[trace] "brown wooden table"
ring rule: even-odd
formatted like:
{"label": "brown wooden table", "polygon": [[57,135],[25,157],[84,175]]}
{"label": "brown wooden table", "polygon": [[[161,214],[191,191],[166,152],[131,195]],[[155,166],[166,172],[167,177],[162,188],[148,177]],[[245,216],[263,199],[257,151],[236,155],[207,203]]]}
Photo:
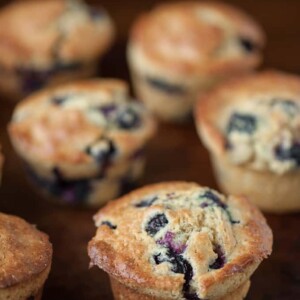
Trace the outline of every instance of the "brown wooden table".
{"label": "brown wooden table", "polygon": [[[93,235],[95,230],[92,220],[93,211],[59,207],[46,202],[37,195],[27,183],[22,169],[9,143],[6,132],[6,125],[10,118],[13,108],[13,104],[1,99],[0,106],[0,139],[6,158],[3,185],[0,191],[0,210],[21,216],[49,234],[54,247],[54,256],[52,272],[46,285],[43,299],[47,300],[72,299],[97,299],[108,300],[112,299],[111,293],[107,276],[101,271],[97,269],[88,270],[89,260],[87,256],[86,244]],[[162,125],[157,136],[148,147],[148,165],[143,184],[175,179],[196,181],[212,187],[216,187],[206,151],[199,141],[192,123],[182,126]],[[267,216],[269,223],[275,234],[274,252],[271,258],[263,263],[253,277],[252,282],[252,287],[247,299],[252,300],[300,300],[300,215],[295,214],[286,216]],[[241,1],[235,0],[230,2],[240,5],[257,17],[266,29],[269,39],[266,55],[265,67],[279,68],[289,71],[300,72],[300,0],[247,0]],[[121,1],[103,0],[103,4],[111,13],[118,25],[119,37],[114,47],[105,58],[102,64],[102,75],[128,79],[128,73],[125,60],[126,35],[133,18],[140,12],[150,7],[158,1],[148,0],[125,0]]]}

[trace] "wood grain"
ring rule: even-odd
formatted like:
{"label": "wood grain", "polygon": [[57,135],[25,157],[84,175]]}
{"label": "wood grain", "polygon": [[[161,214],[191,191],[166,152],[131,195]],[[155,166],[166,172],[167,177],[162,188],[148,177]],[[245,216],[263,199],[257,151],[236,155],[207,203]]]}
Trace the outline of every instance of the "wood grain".
{"label": "wood grain", "polygon": [[[92,220],[93,211],[58,207],[46,202],[38,196],[27,182],[22,169],[9,143],[6,132],[6,127],[13,109],[13,104],[4,99],[0,99],[0,139],[6,158],[3,185],[0,191],[0,210],[9,213],[19,215],[48,233],[54,246],[54,258],[52,272],[45,288],[44,295],[44,300],[75,299],[94,299],[111,300],[112,297],[107,276],[101,271],[96,269],[88,270],[89,262],[86,251],[86,244],[93,235],[95,230]],[[158,136],[151,142],[148,148],[148,163],[146,175],[142,184],[178,179],[196,181],[204,185],[215,186],[207,152],[199,141],[192,123],[183,126],[161,125]],[[298,214],[286,216],[267,216],[275,235],[274,253],[270,259],[263,263],[253,277],[251,290],[247,300],[291,300],[300,299],[300,241],[299,237],[300,219]],[[269,43],[266,52],[265,66],[296,72],[300,72],[300,20],[299,16],[300,8],[300,0],[247,0],[241,1],[235,0],[230,2],[241,6],[257,17],[267,31]],[[142,11],[147,9],[159,1],[147,0],[126,0],[120,1],[104,0],[100,2],[109,10],[116,21],[119,33],[118,39],[112,50],[106,56],[101,66],[103,76],[123,78],[128,80],[128,74],[125,58],[125,49],[127,32],[134,17]],[[8,1],[0,1],[3,5]]]}

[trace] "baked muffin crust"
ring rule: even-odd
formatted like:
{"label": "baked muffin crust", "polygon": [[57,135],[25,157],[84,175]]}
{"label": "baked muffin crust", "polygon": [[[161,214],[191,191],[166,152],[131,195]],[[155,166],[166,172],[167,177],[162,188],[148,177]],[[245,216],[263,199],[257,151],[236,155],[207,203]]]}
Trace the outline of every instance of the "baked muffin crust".
{"label": "baked muffin crust", "polygon": [[300,100],[299,96],[300,90],[300,81],[299,77],[275,71],[269,71],[256,75],[247,76],[242,79],[237,79],[225,84],[221,87],[210,93],[200,101],[195,115],[199,130],[204,142],[212,152],[220,155],[233,164],[260,171],[268,171],[278,174],[284,174],[298,169],[300,162]]}
{"label": "baked muffin crust", "polygon": [[237,289],[246,282],[262,260],[271,253],[272,241],[272,233],[261,213],[244,198],[231,196],[227,198],[210,189],[202,187],[194,183],[176,182],[171,182],[147,186],[135,191],[109,204],[94,217],[95,222],[98,229],[96,235],[89,244],[88,250],[92,265],[97,265],[108,273],[113,279],[142,294],[163,299],[218,299]]}
{"label": "baked muffin crust", "polygon": [[12,141],[18,153],[27,161],[37,163],[41,162],[47,170],[58,166],[65,170],[66,176],[79,176],[95,174],[99,171],[99,164],[106,161],[105,157],[109,156],[117,160],[119,156],[129,157],[142,148],[147,140],[151,137],[155,129],[155,123],[151,116],[137,103],[130,102],[127,93],[127,86],[123,82],[116,80],[90,80],[70,84],[38,93],[19,104],[16,109],[9,130]]}
{"label": "baked muffin crust", "polygon": [[47,235],[41,232],[34,227],[18,217],[8,215],[0,213],[0,245],[1,249],[0,260],[0,294],[3,300],[8,295],[13,295],[21,298],[7,298],[10,299],[25,299],[30,296],[34,296],[42,287],[50,270],[52,255],[52,246],[49,241]]}
{"label": "baked muffin crust", "polygon": [[93,10],[81,1],[54,0],[42,1],[30,0],[28,1],[18,1],[8,5],[1,10],[0,15],[0,64],[7,69],[11,69],[28,67],[33,68],[43,69],[51,67],[55,63],[59,63],[88,62],[95,59],[105,51],[112,41],[114,33],[112,22],[104,10]]}
{"label": "baked muffin crust", "polygon": [[133,27],[130,45],[132,56],[136,56],[136,63],[146,64],[151,70],[150,63],[154,68],[158,67],[174,71],[176,73],[192,75],[199,73],[214,74],[218,75],[243,68],[247,69],[255,67],[261,60],[260,51],[264,44],[264,36],[261,29],[252,18],[245,13],[229,5],[211,1],[207,2],[183,1],[178,3],[162,4],[149,13],[141,16]]}

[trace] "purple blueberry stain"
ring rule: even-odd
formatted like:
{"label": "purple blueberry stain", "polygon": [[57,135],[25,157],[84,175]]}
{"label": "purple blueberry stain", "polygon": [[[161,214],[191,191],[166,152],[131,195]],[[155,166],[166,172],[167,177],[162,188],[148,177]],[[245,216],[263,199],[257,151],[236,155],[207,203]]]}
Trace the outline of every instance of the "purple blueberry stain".
{"label": "purple blueberry stain", "polygon": [[90,180],[86,179],[70,180],[66,180],[58,168],[53,168],[53,173],[56,181],[52,182],[50,188],[50,192],[56,196],[60,197],[70,204],[84,202],[88,197],[91,191],[91,184]]}
{"label": "purple blueberry stain", "polygon": [[185,250],[187,246],[183,243],[175,241],[176,236],[175,233],[171,232],[168,231],[163,238],[160,239],[156,242],[159,244],[167,248],[173,250],[171,251],[177,254],[182,254]]}
{"label": "purple blueberry stain", "polygon": [[214,251],[217,255],[217,257],[215,261],[210,265],[209,266],[210,269],[215,270],[220,269],[225,266],[226,260],[225,253],[223,251],[220,245],[216,245],[214,248]]}
{"label": "purple blueberry stain", "polygon": [[149,196],[147,197],[134,205],[135,207],[140,208],[144,208],[152,206],[155,202],[157,199],[158,201],[158,196]]}
{"label": "purple blueberry stain", "polygon": [[106,226],[113,230],[117,229],[117,226],[113,224],[109,221],[104,221],[100,224],[103,226]]}
{"label": "purple blueberry stain", "polygon": [[154,236],[163,228],[169,223],[169,222],[166,216],[162,213],[163,214],[158,214],[152,217],[148,222],[145,228],[145,230],[148,234],[149,235],[153,237]]}
{"label": "purple blueberry stain", "polygon": [[36,90],[43,88],[52,78],[54,76],[61,72],[74,71],[79,70],[82,66],[82,64],[78,62],[63,63],[58,60],[53,64],[53,66],[47,69],[43,69],[41,70],[28,67],[19,67],[15,69],[16,74],[19,76],[23,93],[30,93]]}
{"label": "purple blueberry stain", "polygon": [[116,112],[117,108],[117,105],[112,103],[110,104],[103,105],[97,108],[105,117],[109,117],[111,115]]}

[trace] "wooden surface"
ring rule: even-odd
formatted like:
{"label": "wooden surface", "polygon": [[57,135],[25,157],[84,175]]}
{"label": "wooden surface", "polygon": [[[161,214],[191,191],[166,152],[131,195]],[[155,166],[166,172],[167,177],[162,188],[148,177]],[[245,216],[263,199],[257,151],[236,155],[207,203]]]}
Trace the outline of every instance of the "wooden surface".
{"label": "wooden surface", "polygon": [[[46,285],[43,299],[47,300],[72,299],[97,299],[108,300],[112,299],[108,278],[103,272],[95,268],[91,270],[88,269],[89,260],[86,251],[86,244],[93,235],[95,230],[92,220],[93,211],[58,207],[48,203],[35,194],[28,184],[18,161],[8,141],[6,133],[6,126],[13,108],[13,104],[1,99],[0,106],[0,139],[6,158],[3,185],[0,191],[0,210],[9,213],[16,214],[37,225],[42,230],[48,233],[54,246],[54,256],[52,272]],[[204,185],[215,187],[207,152],[201,145],[195,132],[193,124],[189,124],[182,126],[162,125],[159,134],[151,143],[148,148],[148,164],[143,184],[176,179],[197,181]],[[285,216],[267,216],[269,223],[275,234],[274,252],[271,258],[263,263],[253,277],[251,290],[247,298],[249,300],[295,300],[300,299],[300,240],[299,236],[300,220],[300,214]],[[300,0],[249,0],[239,1],[229,1],[238,4],[257,17],[266,29],[269,39],[266,55],[265,66],[279,68],[290,71],[300,72]],[[103,5],[107,7],[118,24],[119,36],[115,46],[105,58],[102,64],[102,75],[129,79],[125,60],[125,46],[126,34],[133,17],[141,11],[148,8],[157,1],[145,0],[125,0],[121,1],[103,0]]]}

